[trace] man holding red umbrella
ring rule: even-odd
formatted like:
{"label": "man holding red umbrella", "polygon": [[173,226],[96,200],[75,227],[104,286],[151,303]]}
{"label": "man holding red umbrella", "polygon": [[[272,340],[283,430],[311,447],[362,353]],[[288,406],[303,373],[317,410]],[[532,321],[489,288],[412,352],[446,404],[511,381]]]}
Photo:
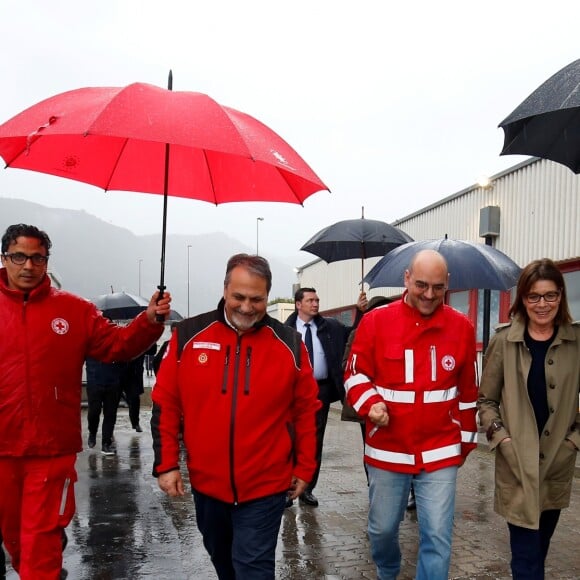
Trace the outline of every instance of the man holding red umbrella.
{"label": "man holding red umbrella", "polygon": [[128,327],[119,327],[109,321],[89,301],[52,287],[47,272],[51,241],[46,233],[31,225],[17,224],[7,229],[1,241],[0,302],[0,473],[0,526],[5,545],[21,580],[54,580],[60,578],[62,565],[61,535],[75,511],[74,489],[76,453],[82,450],[80,410],[82,365],[87,356],[105,361],[128,360],[145,351],[162,334],[163,324],[156,321],[156,315],[163,320],[169,315],[171,297],[167,293],[160,299],[158,291],[153,295],[146,312],[140,314]]}

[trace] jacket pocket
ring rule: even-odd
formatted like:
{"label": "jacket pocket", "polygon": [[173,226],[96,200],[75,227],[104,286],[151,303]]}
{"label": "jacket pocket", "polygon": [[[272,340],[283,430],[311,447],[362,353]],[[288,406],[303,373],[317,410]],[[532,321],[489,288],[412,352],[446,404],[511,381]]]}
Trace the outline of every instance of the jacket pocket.
{"label": "jacket pocket", "polygon": [[503,486],[521,486],[521,472],[518,459],[511,441],[507,441],[500,444],[496,449],[496,454],[495,465],[497,482]]}
{"label": "jacket pocket", "polygon": [[390,384],[401,384],[413,381],[414,368],[413,355],[413,350],[405,350],[401,344],[388,344],[384,346],[383,354],[383,359],[384,373],[382,368],[380,373],[387,377]]}
{"label": "jacket pocket", "polygon": [[577,451],[563,441],[558,450],[551,466],[546,475],[546,481],[566,483],[571,482],[574,474],[576,455]]}

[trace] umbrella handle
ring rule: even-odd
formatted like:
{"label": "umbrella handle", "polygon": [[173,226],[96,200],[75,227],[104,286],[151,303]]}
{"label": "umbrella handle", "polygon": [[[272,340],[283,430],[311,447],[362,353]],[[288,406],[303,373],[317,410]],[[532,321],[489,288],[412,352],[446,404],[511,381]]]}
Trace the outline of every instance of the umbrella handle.
{"label": "umbrella handle", "polygon": [[[157,302],[161,299],[163,298],[165,289],[166,289],[166,285],[161,284],[159,286],[158,284],[159,295],[157,301]],[[156,315],[156,320],[158,323],[162,323],[165,321],[165,317],[163,315],[157,314]]]}

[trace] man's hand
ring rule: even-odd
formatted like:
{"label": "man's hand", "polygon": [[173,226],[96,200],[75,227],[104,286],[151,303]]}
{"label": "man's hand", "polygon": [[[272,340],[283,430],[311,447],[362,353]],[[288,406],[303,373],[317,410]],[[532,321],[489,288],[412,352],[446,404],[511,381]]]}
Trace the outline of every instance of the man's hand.
{"label": "man's hand", "polygon": [[389,416],[387,412],[387,407],[384,402],[380,402],[372,405],[368,414],[368,417],[370,421],[379,427],[386,427],[389,422]]}
{"label": "man's hand", "polygon": [[151,324],[158,322],[156,317],[158,313],[164,321],[169,316],[170,312],[171,294],[165,291],[163,295],[163,298],[159,299],[159,291],[156,291],[153,295],[149,303],[147,310],[147,318]]}
{"label": "man's hand", "polygon": [[292,476],[291,484],[288,493],[288,497],[293,500],[298,498],[307,488],[308,482],[300,479],[295,476]]}
{"label": "man's hand", "polygon": [[368,306],[368,301],[367,296],[365,291],[361,291],[357,303],[357,309],[361,311],[361,312],[365,312],[367,310]]}
{"label": "man's hand", "polygon": [[172,497],[183,496],[185,492],[181,475],[179,470],[174,470],[158,476],[158,485],[163,492]]}

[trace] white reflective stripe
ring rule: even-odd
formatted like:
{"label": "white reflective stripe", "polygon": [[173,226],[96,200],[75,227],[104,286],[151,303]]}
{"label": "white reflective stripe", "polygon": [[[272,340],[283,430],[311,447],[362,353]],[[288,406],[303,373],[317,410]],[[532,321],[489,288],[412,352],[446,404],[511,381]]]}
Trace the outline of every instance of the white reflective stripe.
{"label": "white reflective stripe", "polygon": [[366,375],[362,374],[354,374],[344,383],[345,389],[347,392],[352,388],[357,385],[370,382],[370,379]]}
{"label": "white reflective stripe", "polygon": [[461,444],[454,444],[431,450],[422,452],[423,463],[429,463],[458,456],[462,455],[461,454]]}
{"label": "white reflective stripe", "polygon": [[384,387],[377,386],[376,387],[377,392],[388,402],[405,403],[415,403],[415,391],[406,391],[389,389]]}
{"label": "white reflective stripe", "polygon": [[410,383],[414,382],[414,352],[410,349],[405,349],[405,382]]}
{"label": "white reflective stripe", "polygon": [[472,402],[460,402],[459,405],[459,409],[460,411],[467,410],[472,408],[476,408],[477,403],[474,401]]}
{"label": "white reflective stripe", "polygon": [[431,378],[432,382],[435,382],[437,378],[436,366],[436,349],[435,345],[430,347],[431,365]]}
{"label": "white reflective stripe", "polygon": [[59,510],[59,515],[61,516],[64,514],[66,506],[68,489],[70,484],[70,478],[66,478],[64,482],[64,484],[61,496],[61,500]]}
{"label": "white reflective stripe", "polygon": [[462,443],[475,443],[477,440],[477,432],[475,432],[461,431],[461,437]]}
{"label": "white reflective stripe", "polygon": [[425,391],[423,395],[423,403],[433,403],[446,402],[457,398],[458,394],[458,388],[455,386],[448,389],[441,390]]}
{"label": "white reflective stripe", "polygon": [[358,412],[364,403],[371,397],[377,394],[375,390],[371,388],[364,392],[355,403],[352,407]]}
{"label": "white reflective stripe", "polygon": [[385,462],[406,465],[415,465],[415,457],[413,454],[409,454],[378,449],[366,444],[365,447],[365,453],[368,457]]}

